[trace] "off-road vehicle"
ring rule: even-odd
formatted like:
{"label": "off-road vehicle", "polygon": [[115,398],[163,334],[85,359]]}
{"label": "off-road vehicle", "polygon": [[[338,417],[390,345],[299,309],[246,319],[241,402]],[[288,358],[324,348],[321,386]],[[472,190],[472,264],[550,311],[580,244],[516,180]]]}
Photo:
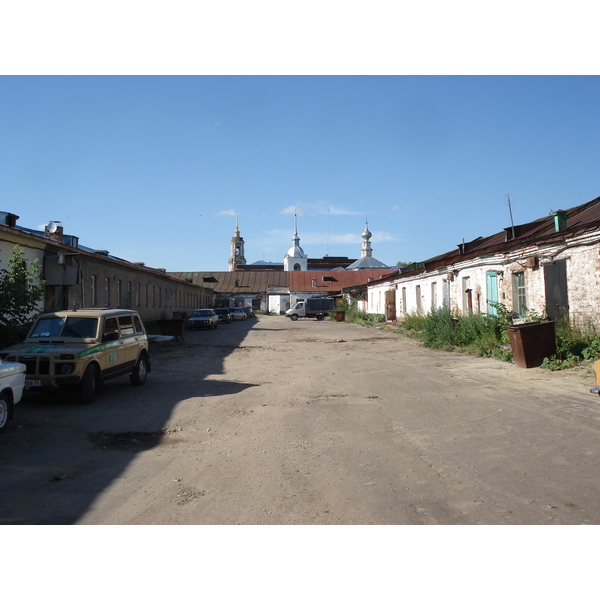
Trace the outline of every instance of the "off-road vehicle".
{"label": "off-road vehicle", "polygon": [[121,309],[78,309],[71,311],[62,311],[40,315],[33,325],[24,342],[7,348],[0,352],[0,358],[26,364],[25,389],[45,389],[54,390],[68,386],[78,386],[82,403],[92,403],[98,387],[102,382],[128,374],[132,384],[136,386],[143,385],[151,369],[147,335],[139,315],[136,311]]}

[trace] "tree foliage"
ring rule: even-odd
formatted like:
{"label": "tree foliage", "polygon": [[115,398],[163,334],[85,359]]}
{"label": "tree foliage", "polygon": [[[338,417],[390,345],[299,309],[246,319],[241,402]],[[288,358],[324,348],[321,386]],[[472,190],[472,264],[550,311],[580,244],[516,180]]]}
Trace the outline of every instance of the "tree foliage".
{"label": "tree foliage", "polygon": [[44,297],[45,282],[40,279],[41,267],[40,262],[37,258],[28,265],[23,250],[20,246],[15,246],[11,252],[7,268],[0,269],[0,326],[4,328],[12,328],[30,324],[40,312],[39,303]]}

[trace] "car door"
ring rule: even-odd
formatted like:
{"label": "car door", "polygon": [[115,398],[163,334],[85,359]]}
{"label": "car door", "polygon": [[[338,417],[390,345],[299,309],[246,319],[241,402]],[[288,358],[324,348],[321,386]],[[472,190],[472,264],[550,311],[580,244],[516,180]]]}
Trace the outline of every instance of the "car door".
{"label": "car door", "polygon": [[132,369],[137,360],[138,348],[139,344],[136,338],[134,325],[131,314],[118,316],[118,321],[120,333],[120,343],[124,356],[123,369],[126,370]]}
{"label": "car door", "polygon": [[117,317],[107,317],[104,321],[102,339],[104,343],[104,351],[100,353],[99,360],[101,367],[103,377],[111,377],[123,370],[126,359],[126,355],[119,328]]}

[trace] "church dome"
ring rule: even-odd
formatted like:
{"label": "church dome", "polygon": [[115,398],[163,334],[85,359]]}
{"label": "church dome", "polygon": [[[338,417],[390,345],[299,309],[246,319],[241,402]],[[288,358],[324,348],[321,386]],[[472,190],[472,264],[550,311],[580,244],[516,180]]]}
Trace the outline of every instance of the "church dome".
{"label": "church dome", "polygon": [[304,258],[308,255],[306,255],[301,247],[297,245],[294,245],[288,250],[287,255],[291,258]]}

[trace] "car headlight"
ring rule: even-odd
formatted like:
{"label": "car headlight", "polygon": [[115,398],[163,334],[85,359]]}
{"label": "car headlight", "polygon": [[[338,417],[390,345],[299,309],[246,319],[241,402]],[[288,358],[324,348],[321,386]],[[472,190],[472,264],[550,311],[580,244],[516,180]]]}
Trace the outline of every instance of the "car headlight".
{"label": "car headlight", "polygon": [[58,374],[65,375],[67,375],[73,373],[74,369],[74,364],[72,363],[62,363],[64,364],[57,365],[57,368]]}

